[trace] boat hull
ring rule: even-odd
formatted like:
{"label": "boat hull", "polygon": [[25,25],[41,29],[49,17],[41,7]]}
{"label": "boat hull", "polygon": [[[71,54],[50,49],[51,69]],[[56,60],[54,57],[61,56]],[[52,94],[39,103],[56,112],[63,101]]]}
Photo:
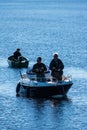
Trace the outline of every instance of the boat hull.
{"label": "boat hull", "polygon": [[20,62],[13,59],[13,56],[9,56],[11,57],[8,57],[8,63],[10,67],[15,68],[27,68],[29,63],[29,60],[24,57],[23,56],[23,60]]}
{"label": "boat hull", "polygon": [[41,84],[37,82],[35,85],[33,84],[34,85],[30,84],[32,85],[22,84],[20,81],[17,86],[16,91],[16,92],[20,91],[18,90],[19,88],[21,92],[21,88],[23,91],[23,88],[28,98],[29,97],[41,98],[50,97],[63,97],[67,95],[67,93],[71,87],[73,83],[71,82],[73,81],[66,82],[62,81],[61,83],[41,83]]}
{"label": "boat hull", "polygon": [[27,96],[30,97],[28,96],[33,97],[57,97],[55,96],[60,97],[66,96],[67,93],[71,86],[72,85],[67,85],[69,86],[65,85],[63,86],[59,86],[45,87],[37,87],[39,88],[31,87],[33,88],[29,87],[27,90]]}

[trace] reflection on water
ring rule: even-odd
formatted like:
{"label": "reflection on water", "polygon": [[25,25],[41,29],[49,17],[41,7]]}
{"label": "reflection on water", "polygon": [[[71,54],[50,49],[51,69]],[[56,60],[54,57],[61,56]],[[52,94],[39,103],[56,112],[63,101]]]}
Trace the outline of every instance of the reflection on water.
{"label": "reflection on water", "polygon": [[62,98],[58,99],[58,98],[51,99],[51,106],[54,107],[58,105],[59,106],[60,104],[61,106],[63,102],[70,103],[71,101],[72,100],[67,97],[64,98]]}
{"label": "reflection on water", "polygon": [[[1,110],[0,112],[1,117],[4,117],[5,118],[2,118],[0,128],[21,129],[37,129],[41,129],[41,125],[42,125],[42,128],[45,129],[46,129],[48,126],[50,130],[51,129],[53,124],[54,124],[54,122],[57,127],[57,122],[55,123],[55,120],[59,120],[62,121],[61,119],[64,114],[64,108],[66,103],[70,104],[71,103],[66,101],[68,100],[60,100],[60,101],[56,99],[30,99],[22,97],[18,98],[4,97],[0,97],[1,104],[3,104],[4,111],[3,109],[1,114]],[[55,104],[53,109],[52,103],[53,104]],[[4,127],[3,128],[3,123],[5,123]],[[13,123],[14,121],[15,125],[14,127]],[[8,121],[7,119],[8,117]],[[21,125],[20,123],[21,121]],[[10,115],[12,116],[9,116]]]}

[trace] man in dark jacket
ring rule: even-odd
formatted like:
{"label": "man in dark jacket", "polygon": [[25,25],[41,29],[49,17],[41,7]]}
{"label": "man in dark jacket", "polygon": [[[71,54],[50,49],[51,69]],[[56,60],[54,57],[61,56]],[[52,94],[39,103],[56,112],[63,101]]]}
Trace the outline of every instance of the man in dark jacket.
{"label": "man in dark jacket", "polygon": [[22,56],[20,52],[20,48],[18,48],[13,54],[15,59],[18,60],[18,58]]}
{"label": "man in dark jacket", "polygon": [[50,63],[50,66],[49,67],[52,72],[51,75],[52,75],[54,79],[61,80],[62,80],[62,78],[64,66],[63,62],[58,58],[58,53],[56,53],[52,56],[54,57]]}
{"label": "man in dark jacket", "polygon": [[40,57],[37,58],[37,63],[35,64],[34,65],[32,69],[33,72],[36,73],[37,77],[37,80],[40,81],[45,81],[45,76],[44,72],[47,71],[46,65],[40,61],[43,59]]}

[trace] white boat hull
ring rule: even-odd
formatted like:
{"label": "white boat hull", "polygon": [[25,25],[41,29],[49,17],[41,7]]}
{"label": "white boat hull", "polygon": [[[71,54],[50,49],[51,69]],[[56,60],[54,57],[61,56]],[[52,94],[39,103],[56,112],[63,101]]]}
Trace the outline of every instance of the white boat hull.
{"label": "white boat hull", "polygon": [[67,95],[67,93],[71,87],[73,83],[71,82],[73,81],[67,80],[66,80],[59,82],[58,81],[56,82],[51,81],[41,82],[34,81],[29,79],[30,78],[24,78],[26,79],[21,79],[18,83],[16,89],[16,93],[18,93],[25,92],[28,98],[29,97],[41,97],[39,98],[46,97],[63,97]]}

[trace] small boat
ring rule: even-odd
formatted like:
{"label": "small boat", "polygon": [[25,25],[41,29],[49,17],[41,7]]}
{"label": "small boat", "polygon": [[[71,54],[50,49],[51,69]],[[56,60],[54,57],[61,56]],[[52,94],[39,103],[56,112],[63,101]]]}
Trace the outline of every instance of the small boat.
{"label": "small boat", "polygon": [[21,59],[22,60],[18,60],[14,59],[14,58],[13,54],[12,56],[9,56],[8,59],[8,63],[10,67],[15,68],[27,68],[29,63],[29,60],[26,58],[22,56]]}
{"label": "small boat", "polygon": [[61,97],[61,98],[66,96],[67,94],[67,93],[73,84],[72,79],[71,81],[71,77],[64,77],[64,75],[62,81],[54,81],[51,76],[50,73],[51,75],[50,71],[46,71],[45,73],[45,77],[46,81],[45,82],[41,81],[37,81],[37,79],[35,73],[31,72],[27,72],[27,73],[21,75],[21,79],[19,80],[17,85],[16,88],[16,95],[19,96],[21,95],[19,94],[26,94],[27,97],[43,98],[50,97]]}

